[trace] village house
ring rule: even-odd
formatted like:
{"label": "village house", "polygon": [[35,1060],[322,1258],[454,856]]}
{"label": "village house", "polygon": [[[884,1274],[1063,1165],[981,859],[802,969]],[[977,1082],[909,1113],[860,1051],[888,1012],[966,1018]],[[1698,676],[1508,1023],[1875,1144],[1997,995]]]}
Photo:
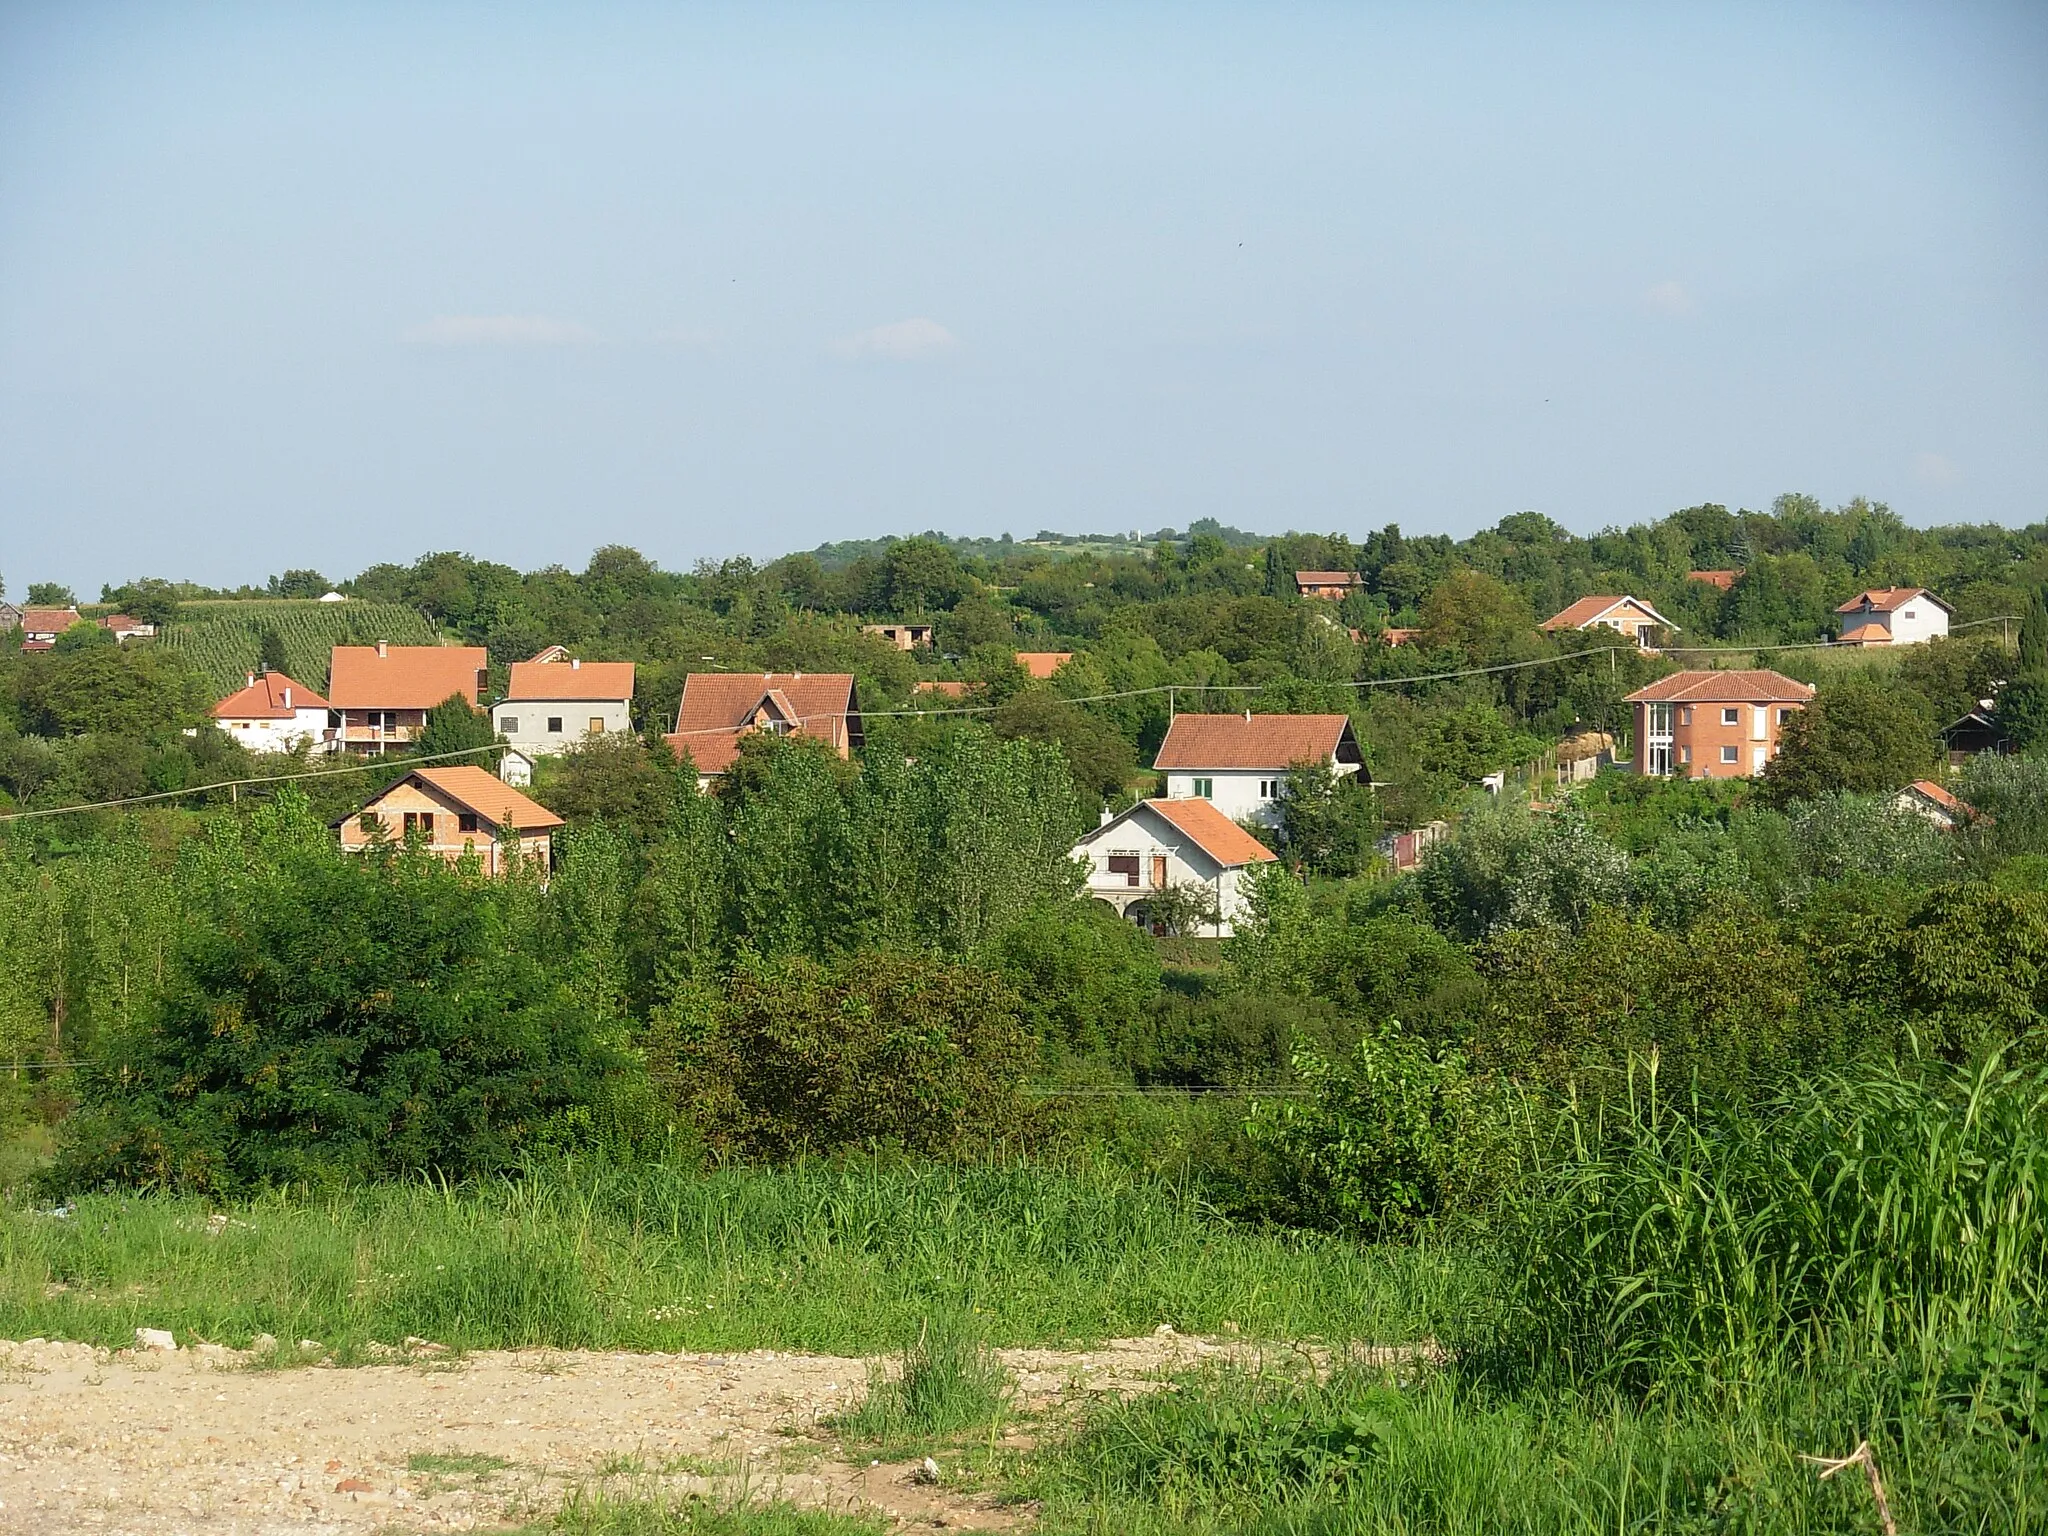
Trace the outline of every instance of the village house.
{"label": "village house", "polygon": [[1916,644],[1948,635],[1952,608],[1923,587],[1868,589],[1834,610],[1842,616],[1840,644],[1862,647]]}
{"label": "village house", "polygon": [[1230,937],[1245,907],[1246,895],[1240,886],[1245,870],[1275,860],[1274,854],[1205,799],[1148,799],[1105,821],[1078,841],[1073,854],[1088,863],[1086,894],[1111,906],[1121,915],[1145,927],[1160,927],[1167,912],[1160,898],[1199,894],[1211,920],[1198,924],[1195,936]]}
{"label": "village house", "polygon": [[117,613],[104,616],[95,621],[101,627],[112,633],[117,643],[123,643],[136,638],[153,638],[157,633],[157,626],[153,623],[137,619],[125,614]]}
{"label": "village house", "polygon": [[1208,799],[1228,820],[1277,825],[1286,776],[1296,764],[1325,764],[1335,778],[1358,772],[1364,760],[1346,714],[1309,715],[1247,714],[1178,714],[1172,721],[1152,766],[1165,777],[1167,799]]}
{"label": "village house", "polygon": [[934,627],[928,623],[876,623],[860,625],[861,633],[879,637],[901,651],[907,652],[915,649],[930,648],[933,644]]}
{"label": "village house", "polygon": [[1966,823],[1971,814],[1971,809],[1943,786],[1929,779],[1912,782],[1899,791],[1892,801],[1894,808],[1920,816],[1942,831],[1954,831]]}
{"label": "village house", "polygon": [[1687,571],[1687,580],[1712,586],[1724,592],[1731,590],[1742,575],[1743,571],[1732,569],[1697,569]]}
{"label": "village house", "polygon": [[496,772],[501,781],[515,787],[526,787],[532,785],[537,764],[534,756],[515,747],[508,747],[501,755]]}
{"label": "village house", "polygon": [[696,767],[701,787],[730,768],[746,735],[756,732],[807,737],[824,742],[843,759],[864,743],[853,675],[833,673],[714,673],[688,675],[678,708],[676,730],[664,737],[679,756],[688,753]]}
{"label": "village house", "polygon": [[343,851],[356,852],[417,836],[429,850],[453,863],[473,851],[489,875],[503,874],[508,864],[506,844],[516,843],[521,862],[536,862],[543,871],[550,867],[550,832],[564,824],[561,818],[479,766],[463,764],[418,768],[372,798],[359,813],[345,819],[338,828]]}
{"label": "village house", "polygon": [[491,710],[496,731],[529,758],[557,754],[582,741],[609,733],[628,733],[632,730],[631,705],[636,683],[633,662],[584,662],[555,645],[526,662],[512,663],[505,695]]}
{"label": "village house", "polygon": [[1541,629],[1547,633],[1569,630],[1588,630],[1595,627],[1607,627],[1643,646],[1651,645],[1666,635],[1678,633],[1678,627],[1646,602],[1627,595],[1615,596],[1588,596],[1580,599],[1542,623]]}
{"label": "village house", "polygon": [[2000,755],[2009,755],[2017,751],[2017,744],[1994,713],[1992,700],[1979,700],[1979,706],[1941,729],[1940,733],[1950,766],[1960,766],[1973,756],[1988,752]]}
{"label": "village house", "polygon": [[935,695],[956,700],[966,699],[970,686],[967,682],[959,680],[937,680],[927,679],[918,681],[914,686],[914,693]]}
{"label": "village house", "polygon": [[1034,680],[1049,680],[1065,662],[1071,659],[1072,652],[1030,652],[1020,651],[1015,653],[1015,661]]}
{"label": "village house", "polygon": [[1353,571],[1295,571],[1294,578],[1298,597],[1332,601],[1340,601],[1351,594],[1365,590],[1364,578],[1360,573]]}
{"label": "village house", "polygon": [[1677,672],[1625,697],[1634,709],[1636,771],[1645,776],[1733,778],[1758,774],[1778,751],[1783,726],[1812,700],[1815,689],[1770,670],[1698,670]]}
{"label": "village house", "polygon": [[339,719],[327,700],[282,672],[247,673],[245,687],[216,703],[211,714],[217,727],[254,752],[290,752],[304,745],[317,755],[337,751]]}
{"label": "village house", "polygon": [[0,598],[0,633],[6,633],[20,627],[23,610],[19,607]]}
{"label": "village house", "polygon": [[488,654],[482,647],[394,646],[382,641],[373,646],[334,646],[330,665],[329,704],[338,716],[339,743],[344,750],[374,755],[413,743],[424,728],[427,712],[458,694],[474,708],[487,681]]}
{"label": "village house", "polygon": [[42,651],[51,649],[56,639],[73,626],[86,622],[74,606],[60,608],[31,606],[22,610],[19,624],[22,634],[22,650]]}

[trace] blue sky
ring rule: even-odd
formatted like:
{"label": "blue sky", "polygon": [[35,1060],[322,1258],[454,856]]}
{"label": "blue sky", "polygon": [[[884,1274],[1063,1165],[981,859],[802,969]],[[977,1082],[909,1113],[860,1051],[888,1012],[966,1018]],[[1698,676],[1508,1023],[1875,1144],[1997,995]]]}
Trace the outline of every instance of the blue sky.
{"label": "blue sky", "polygon": [[1466,532],[1531,507],[1583,532],[1707,500],[1761,507],[1782,490],[1886,499],[1912,522],[2040,520],[2048,490],[2048,7],[1979,4],[1843,5],[113,5],[0,3],[0,577],[79,587],[150,573],[225,584],[308,563],[334,575],[447,547],[530,567],[629,541],[667,565],[899,530],[1153,529],[1211,515],[1246,527]]}

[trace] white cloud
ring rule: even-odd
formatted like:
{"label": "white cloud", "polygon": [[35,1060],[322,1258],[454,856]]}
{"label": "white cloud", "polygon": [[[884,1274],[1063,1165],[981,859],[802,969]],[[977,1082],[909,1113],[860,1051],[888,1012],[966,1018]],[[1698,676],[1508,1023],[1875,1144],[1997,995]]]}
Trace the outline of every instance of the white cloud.
{"label": "white cloud", "polygon": [[835,355],[849,359],[880,359],[894,361],[927,361],[943,356],[957,346],[957,338],[941,324],[928,318],[919,317],[874,327],[834,342],[831,349]]}
{"label": "white cloud", "polygon": [[1955,463],[1941,454],[1923,451],[1915,455],[1912,461],[1911,470],[1915,479],[1928,486],[1944,487],[1956,484],[1962,478],[1961,471]]}
{"label": "white cloud", "polygon": [[406,333],[407,341],[442,346],[500,345],[561,345],[590,343],[597,339],[594,333],[580,324],[541,316],[439,316]]}
{"label": "white cloud", "polygon": [[1694,299],[1685,285],[1676,280],[1666,280],[1653,285],[1644,292],[1643,301],[1648,307],[1661,313],[1672,315],[1682,315],[1690,313],[1695,307]]}

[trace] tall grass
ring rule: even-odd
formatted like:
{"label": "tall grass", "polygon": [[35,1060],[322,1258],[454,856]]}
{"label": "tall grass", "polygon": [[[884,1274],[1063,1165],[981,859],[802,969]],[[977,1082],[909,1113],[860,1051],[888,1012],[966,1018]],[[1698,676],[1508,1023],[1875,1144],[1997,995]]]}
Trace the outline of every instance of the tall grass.
{"label": "tall grass", "polygon": [[718,1171],[570,1166],[468,1187],[382,1186],[315,1197],[278,1195],[215,1211],[195,1200],[95,1196],[58,1215],[20,1207],[0,1215],[0,1332],[127,1344],[138,1325],[234,1344],[258,1334],[315,1339],[343,1352],[415,1334],[453,1345],[720,1350],[763,1346],[874,1355],[900,1346],[928,1315],[964,1312],[995,1346],[1145,1333],[1166,1321],[1187,1332],[1235,1324],[1250,1335],[1403,1340],[1439,1331],[1471,1309],[1482,1280],[1462,1253],[1428,1248],[1365,1249],[1339,1240],[1242,1231],[1217,1222],[1177,1186],[1112,1170],[920,1166]]}
{"label": "tall grass", "polygon": [[970,1319],[956,1312],[925,1319],[901,1353],[899,1373],[891,1377],[879,1361],[871,1363],[867,1395],[857,1408],[837,1422],[842,1431],[862,1441],[892,1442],[948,1435],[970,1428],[994,1428],[1011,1400],[1011,1381]]}
{"label": "tall grass", "polygon": [[1634,1074],[1628,1095],[1567,1118],[1567,1134],[1546,1169],[1543,1197],[1524,1204],[1505,1271],[1507,1359],[1518,1372],[1643,1392],[1696,1385],[1738,1392],[1791,1370],[1878,1363],[1913,1380],[1934,1381],[1971,1349],[2032,1348],[2048,1285],[2048,1070],[2015,1068],[1994,1057],[1973,1068],[1876,1069],[1801,1083],[1760,1107],[1671,1093],[1651,1068]]}

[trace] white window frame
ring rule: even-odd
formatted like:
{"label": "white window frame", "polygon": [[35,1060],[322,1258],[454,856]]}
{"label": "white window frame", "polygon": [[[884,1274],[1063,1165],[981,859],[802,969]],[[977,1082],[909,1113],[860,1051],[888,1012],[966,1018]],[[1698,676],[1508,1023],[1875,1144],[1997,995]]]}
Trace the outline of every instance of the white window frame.
{"label": "white window frame", "polygon": [[1720,762],[1724,765],[1736,765],[1739,761],[1739,748],[1735,745],[1730,744],[1721,746],[1720,753]]}

